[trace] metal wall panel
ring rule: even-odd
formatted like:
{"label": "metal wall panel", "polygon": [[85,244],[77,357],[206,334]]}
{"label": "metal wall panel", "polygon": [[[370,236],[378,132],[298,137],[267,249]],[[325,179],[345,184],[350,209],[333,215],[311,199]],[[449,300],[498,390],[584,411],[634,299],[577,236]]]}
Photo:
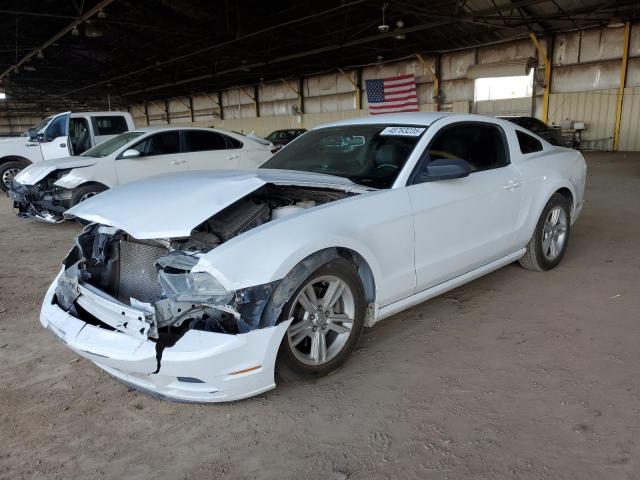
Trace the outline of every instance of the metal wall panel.
{"label": "metal wall panel", "polygon": [[623,104],[619,144],[619,150],[624,151],[640,151],[640,86],[626,88],[623,100]]}
{"label": "metal wall panel", "polygon": [[570,32],[565,34],[557,35],[555,39],[553,59],[554,65],[565,65],[578,63],[579,59],[581,37],[581,32]]}
{"label": "metal wall panel", "polygon": [[478,50],[478,63],[482,64],[509,61],[514,59],[532,57],[536,56],[536,51],[535,47],[531,41],[527,39],[528,40],[517,41],[511,42],[506,44],[480,48]]}
{"label": "metal wall panel", "polygon": [[623,49],[623,37],[624,27],[610,28],[606,28],[587,30],[583,31],[582,36],[580,52],[580,62],[589,62],[617,58],[621,58]]}
{"label": "metal wall panel", "polygon": [[147,107],[148,105],[149,121],[149,125],[163,125],[167,124],[167,113],[165,109],[165,105],[164,101],[155,101],[151,102],[148,102]]}
{"label": "metal wall panel", "polygon": [[168,102],[168,107],[169,123],[173,124],[178,123],[178,124],[187,122],[191,122],[191,112],[188,97],[181,97],[177,98],[171,99]]}
{"label": "metal wall panel", "polygon": [[531,114],[532,102],[532,97],[526,97],[524,98],[502,99],[498,100],[480,101],[475,103],[475,113],[485,115],[523,115],[528,116]]}
{"label": "metal wall panel", "polygon": [[129,111],[133,118],[134,123],[136,127],[142,127],[147,126],[147,121],[145,111],[144,104],[137,104],[129,106]]}
{"label": "metal wall panel", "polygon": [[605,62],[580,65],[575,65],[564,67],[556,66],[553,71],[552,86],[552,92],[556,93],[563,92],[572,92],[598,90],[613,88],[618,86],[619,82],[620,64],[620,60],[614,60]]}
{"label": "metal wall panel", "polygon": [[220,112],[217,93],[212,93],[211,95],[202,93],[204,94],[197,94],[192,96],[194,115],[195,122],[211,122],[215,119],[220,117]]}
{"label": "metal wall panel", "polygon": [[444,103],[448,103],[462,101],[469,101],[473,102],[474,98],[474,89],[475,85],[474,80],[466,79],[462,80],[453,80],[442,82],[440,87],[444,97]]}
{"label": "metal wall panel", "polygon": [[468,66],[475,64],[475,50],[469,50],[443,54],[441,60],[441,80],[445,81],[449,80],[465,78]]}
{"label": "metal wall panel", "polygon": [[585,123],[587,128],[582,134],[582,138],[588,140],[604,139],[613,137],[615,122],[615,116],[617,97],[617,89],[610,89],[606,90],[554,93],[550,94],[549,121],[559,125],[564,120],[571,120]]}

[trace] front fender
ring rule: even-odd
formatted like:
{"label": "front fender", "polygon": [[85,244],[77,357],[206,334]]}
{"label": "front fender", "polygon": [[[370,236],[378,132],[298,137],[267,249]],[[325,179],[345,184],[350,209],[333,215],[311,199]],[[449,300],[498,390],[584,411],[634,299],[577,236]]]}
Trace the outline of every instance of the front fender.
{"label": "front fender", "polygon": [[243,234],[205,254],[193,271],[207,271],[216,277],[228,291],[269,283],[282,279],[302,260],[321,250],[338,247],[352,250],[360,254],[370,267],[376,286],[376,303],[385,304],[405,296],[415,288],[415,271],[413,261],[413,217],[406,189],[402,188],[358,195],[313,208],[305,212],[270,222]]}
{"label": "front fender", "polygon": [[105,186],[110,189],[114,187],[113,183],[108,175],[104,175],[96,174],[93,168],[93,164],[89,166],[85,167],[74,168],[66,175],[57,180],[54,184],[55,185],[62,188],[72,190],[86,183],[98,183]]}

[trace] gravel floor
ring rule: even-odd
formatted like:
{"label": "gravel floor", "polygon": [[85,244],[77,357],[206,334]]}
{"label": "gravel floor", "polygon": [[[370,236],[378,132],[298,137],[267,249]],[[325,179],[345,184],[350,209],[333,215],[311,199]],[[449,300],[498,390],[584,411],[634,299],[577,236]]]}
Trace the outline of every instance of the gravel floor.
{"label": "gravel floor", "polygon": [[387,320],[365,333],[357,350],[344,367],[332,375],[311,383],[287,384],[259,397],[231,404],[202,406],[163,402],[132,391],[71,352],[40,327],[37,317],[42,296],[79,229],[75,224],[49,225],[16,219],[6,198],[0,200],[0,478],[152,478],[407,479],[598,478],[640,478],[640,293],[640,154],[591,154],[586,208],[575,227],[564,263],[550,273],[525,272],[515,264]]}

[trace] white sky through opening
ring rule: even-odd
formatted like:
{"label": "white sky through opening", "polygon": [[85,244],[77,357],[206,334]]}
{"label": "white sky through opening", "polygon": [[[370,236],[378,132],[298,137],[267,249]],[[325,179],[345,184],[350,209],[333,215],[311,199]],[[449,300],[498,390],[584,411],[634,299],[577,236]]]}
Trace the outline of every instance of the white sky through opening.
{"label": "white sky through opening", "polygon": [[530,74],[525,76],[516,76],[485,78],[480,78],[475,80],[475,101],[484,101],[506,99],[529,97],[532,95],[533,77],[533,69],[531,69]]}

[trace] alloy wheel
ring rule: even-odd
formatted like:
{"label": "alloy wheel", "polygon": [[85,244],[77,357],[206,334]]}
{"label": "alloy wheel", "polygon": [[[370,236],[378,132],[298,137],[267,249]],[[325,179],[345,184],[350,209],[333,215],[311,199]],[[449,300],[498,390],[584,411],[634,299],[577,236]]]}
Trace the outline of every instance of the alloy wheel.
{"label": "alloy wheel", "polygon": [[2,177],[2,181],[8,190],[9,189],[14,178],[20,173],[21,169],[17,168],[9,168],[3,173]]}
{"label": "alloy wheel", "polygon": [[545,257],[548,261],[553,261],[561,254],[566,240],[567,226],[567,216],[565,210],[559,206],[554,206],[549,212],[545,220],[543,229],[542,250]]}
{"label": "alloy wheel", "polygon": [[337,356],[345,347],[352,332],[355,315],[355,302],[353,293],[347,284],[338,277],[331,275],[325,275],[312,279],[301,290],[293,303],[289,313],[289,318],[293,317],[293,321],[287,332],[289,345],[295,357],[301,362],[308,365],[322,365],[327,363]]}

